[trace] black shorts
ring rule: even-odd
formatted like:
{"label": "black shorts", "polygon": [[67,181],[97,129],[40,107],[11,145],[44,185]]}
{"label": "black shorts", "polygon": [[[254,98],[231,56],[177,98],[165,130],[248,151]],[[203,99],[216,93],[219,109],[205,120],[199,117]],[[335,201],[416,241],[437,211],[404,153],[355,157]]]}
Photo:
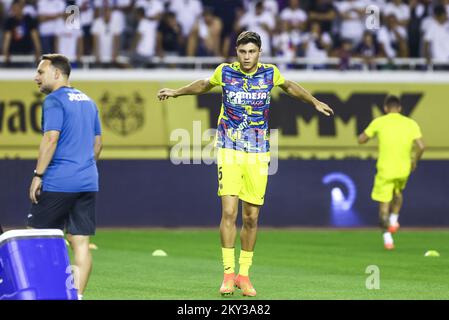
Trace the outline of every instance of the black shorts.
{"label": "black shorts", "polygon": [[96,227],[95,211],[96,195],[97,192],[80,192],[76,193],[56,192],[51,192],[43,191],[37,198],[39,204],[32,204],[31,210],[28,216],[28,226],[37,229],[52,228],[64,230],[69,234],[74,235],[94,235]]}

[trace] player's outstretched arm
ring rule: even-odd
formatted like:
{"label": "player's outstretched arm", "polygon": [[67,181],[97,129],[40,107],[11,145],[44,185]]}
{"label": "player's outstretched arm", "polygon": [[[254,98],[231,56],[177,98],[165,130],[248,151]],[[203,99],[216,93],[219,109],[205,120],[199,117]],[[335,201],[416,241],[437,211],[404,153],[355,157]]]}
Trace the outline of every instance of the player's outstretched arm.
{"label": "player's outstretched arm", "polygon": [[161,89],[158,93],[158,99],[161,101],[165,100],[171,97],[175,98],[179,96],[186,95],[197,95],[202,94],[208,91],[213,88],[213,86],[208,79],[200,79],[202,80],[197,80],[193,82],[188,85],[178,89],[173,89],[165,88]]}
{"label": "player's outstretched arm", "polygon": [[364,144],[368,142],[370,138],[369,137],[365,132],[362,132],[358,137],[358,143],[360,144]]}
{"label": "player's outstretched arm", "polygon": [[289,80],[285,80],[284,84],[279,86],[288,94],[293,97],[301,100],[314,106],[317,111],[322,113],[326,115],[326,116],[330,116],[334,114],[334,111],[327,104],[320,101],[314,97],[305,89],[298,84],[294,82]]}

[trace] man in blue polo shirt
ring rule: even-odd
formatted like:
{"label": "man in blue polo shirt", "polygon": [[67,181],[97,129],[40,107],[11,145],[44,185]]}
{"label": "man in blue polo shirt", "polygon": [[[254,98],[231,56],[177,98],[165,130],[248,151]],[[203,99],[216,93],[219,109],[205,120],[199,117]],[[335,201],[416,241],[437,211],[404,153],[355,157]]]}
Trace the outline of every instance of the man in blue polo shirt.
{"label": "man in blue polo shirt", "polygon": [[69,60],[65,56],[57,54],[48,54],[42,56],[35,79],[40,91],[47,95],[43,103],[42,122],[43,137],[40,146],[38,160],[30,188],[29,195],[32,202],[31,212],[28,216],[28,225],[32,228],[51,228],[66,229],[70,243],[74,253],[75,264],[78,270],[75,275],[79,297],[81,299],[88,281],[92,265],[92,259],[89,249],[89,236],[95,235],[95,198],[99,189],[98,182],[98,173],[96,164],[102,148],[100,122],[96,105],[89,97],[77,89],[70,87],[69,78],[71,69]]}

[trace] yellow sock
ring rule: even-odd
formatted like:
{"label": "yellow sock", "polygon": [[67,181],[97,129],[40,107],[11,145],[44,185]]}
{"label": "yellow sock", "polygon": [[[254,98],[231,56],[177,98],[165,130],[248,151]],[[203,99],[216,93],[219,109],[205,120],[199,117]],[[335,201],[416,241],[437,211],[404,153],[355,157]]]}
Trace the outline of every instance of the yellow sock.
{"label": "yellow sock", "polygon": [[240,265],[239,274],[243,276],[248,276],[249,272],[249,268],[250,268],[252,264],[253,252],[252,252],[241,250],[240,254],[239,263]]}
{"label": "yellow sock", "polygon": [[224,273],[226,274],[230,274],[235,272],[235,252],[234,248],[222,248],[222,255],[223,259]]}

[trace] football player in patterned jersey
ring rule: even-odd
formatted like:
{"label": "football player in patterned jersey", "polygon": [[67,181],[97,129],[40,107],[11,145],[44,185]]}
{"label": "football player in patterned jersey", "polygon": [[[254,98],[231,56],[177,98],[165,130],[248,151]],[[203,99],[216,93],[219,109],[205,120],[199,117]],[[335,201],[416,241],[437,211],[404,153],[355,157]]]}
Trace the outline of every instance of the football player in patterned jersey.
{"label": "football player in patterned jersey", "polygon": [[[218,193],[222,202],[222,215],[220,230],[224,271],[224,278],[219,292],[224,296],[233,295],[236,286],[246,296],[256,296],[256,291],[249,279],[249,269],[252,264],[253,255],[256,239],[258,218],[260,209],[263,204],[267,181],[270,152],[268,129],[268,121],[272,87],[278,86],[291,96],[309,103],[319,112],[329,116],[333,115],[333,110],[326,104],[318,100],[298,84],[283,77],[275,65],[259,63],[261,44],[260,36],[255,32],[245,31],[240,34],[236,42],[236,48],[238,61],[230,64],[224,63],[217,67],[212,77],[195,81],[184,87],[177,89],[164,88],[157,93],[160,101],[185,95],[197,95],[205,93],[215,86],[221,86],[223,95],[216,138],[218,179]],[[243,225],[240,233],[241,247],[239,262],[239,274],[235,275],[235,255],[236,223],[239,201],[242,201],[242,215]]]}

